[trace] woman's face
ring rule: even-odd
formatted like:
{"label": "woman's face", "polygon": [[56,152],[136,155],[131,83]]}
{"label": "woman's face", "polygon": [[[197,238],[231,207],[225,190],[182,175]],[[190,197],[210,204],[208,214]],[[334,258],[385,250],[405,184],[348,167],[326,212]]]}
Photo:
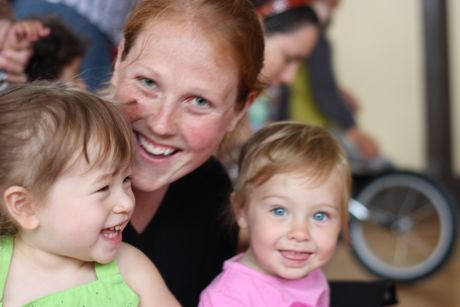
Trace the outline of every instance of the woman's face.
{"label": "woman's face", "polygon": [[138,189],[147,192],[159,189],[184,176],[205,162],[215,151],[225,134],[233,129],[246,109],[240,112],[235,111],[239,74],[236,64],[225,51],[212,42],[198,28],[173,21],[151,23],[137,38],[134,45],[124,60],[117,58],[114,74],[111,82],[115,89],[115,99],[123,105],[123,109],[132,126],[135,151],[135,160],[133,170],[133,186]]}
{"label": "woman's face", "polygon": [[279,33],[266,37],[265,54],[265,63],[261,75],[264,82],[274,85],[278,85],[281,83],[288,84],[292,83],[299,65],[302,60],[310,54],[316,42],[318,34],[318,30],[317,27],[310,25],[305,25],[294,31],[287,33]]}

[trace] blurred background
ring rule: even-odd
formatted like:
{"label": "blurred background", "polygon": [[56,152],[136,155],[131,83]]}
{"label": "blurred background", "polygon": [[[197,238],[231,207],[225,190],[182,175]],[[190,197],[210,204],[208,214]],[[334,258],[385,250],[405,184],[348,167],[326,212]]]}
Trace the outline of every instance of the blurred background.
{"label": "blurred background", "polygon": [[[416,170],[427,170],[447,180],[451,172],[454,178],[460,176],[460,123],[455,119],[460,118],[460,89],[456,84],[460,84],[460,21],[455,16],[460,16],[460,2],[455,0],[446,1],[442,0],[346,0],[341,1],[330,30],[330,37],[334,44],[334,61],[340,82],[358,98],[362,108],[358,116],[359,124],[378,140],[382,149],[397,165]],[[442,33],[445,26],[445,41],[447,49],[443,50]],[[437,64],[446,60],[447,68]],[[427,73],[434,81],[427,82]],[[442,147],[436,146],[440,142]]]}
{"label": "blurred background", "polygon": [[[459,201],[460,153],[460,57],[460,19],[460,2],[456,0],[343,0],[337,10],[329,34],[334,46],[334,63],[340,83],[357,97],[361,104],[361,110],[357,116],[359,124],[377,140],[384,154],[401,167],[429,173],[446,183]],[[398,285],[399,306],[460,306],[460,297],[457,289],[460,282],[459,243],[452,258],[440,272],[416,283]],[[333,261],[326,269],[328,277],[335,279],[373,279],[351,256],[349,250],[341,246]]]}

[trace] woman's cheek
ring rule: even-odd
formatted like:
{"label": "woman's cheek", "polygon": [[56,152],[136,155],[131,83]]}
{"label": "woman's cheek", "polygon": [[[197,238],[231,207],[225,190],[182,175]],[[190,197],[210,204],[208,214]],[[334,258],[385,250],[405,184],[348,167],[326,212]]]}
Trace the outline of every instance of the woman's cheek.
{"label": "woman's cheek", "polygon": [[222,119],[204,120],[197,118],[192,121],[187,121],[188,125],[184,126],[182,130],[187,136],[186,137],[190,146],[198,150],[214,151],[218,146],[223,138],[226,128],[224,123]]}
{"label": "woman's cheek", "polygon": [[121,108],[122,112],[124,113],[129,123],[130,122],[131,123],[140,119],[143,117],[142,111],[140,105],[133,101],[134,102],[124,104]]}
{"label": "woman's cheek", "polygon": [[145,108],[139,103],[139,99],[136,95],[126,91],[124,95],[120,91],[116,94],[115,98],[117,102],[120,106],[120,110],[124,113],[129,122],[133,122],[145,116]]}

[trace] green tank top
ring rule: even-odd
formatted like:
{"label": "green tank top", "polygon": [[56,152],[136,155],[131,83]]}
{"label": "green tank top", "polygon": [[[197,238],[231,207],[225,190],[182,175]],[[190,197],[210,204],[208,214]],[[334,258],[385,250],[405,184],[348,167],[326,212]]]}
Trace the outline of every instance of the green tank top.
{"label": "green tank top", "polygon": [[308,70],[303,62],[298,69],[294,81],[290,87],[289,115],[290,119],[308,124],[325,128],[329,128],[330,124],[328,120],[317,106],[312,93],[310,83],[310,78]]}
{"label": "green tank top", "polygon": [[[139,302],[138,296],[128,286],[124,281],[121,275],[115,260],[106,265],[95,263],[95,269],[97,280],[77,287],[57,292],[37,299],[22,306],[25,307],[48,307],[52,306],[73,307],[114,307],[121,306],[125,307],[138,306]],[[13,253],[13,237],[9,236],[0,236],[0,307],[3,307],[3,293]]]}

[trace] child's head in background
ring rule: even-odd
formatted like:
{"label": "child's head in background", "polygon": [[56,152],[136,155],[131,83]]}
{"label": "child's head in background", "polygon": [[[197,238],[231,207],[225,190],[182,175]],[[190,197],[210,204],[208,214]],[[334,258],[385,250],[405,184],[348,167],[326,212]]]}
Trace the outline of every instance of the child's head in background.
{"label": "child's head in background", "polygon": [[38,40],[33,46],[33,53],[26,67],[26,73],[29,81],[40,80],[63,80],[72,82],[81,89],[86,87],[80,76],[81,61],[86,51],[86,44],[78,35],[57,16],[50,16],[45,18],[38,18],[50,31],[49,35]]}
{"label": "child's head in background", "polygon": [[112,261],[121,238],[121,232],[128,222],[134,206],[134,198],[131,190],[130,179],[132,153],[130,129],[124,118],[114,105],[91,94],[69,86],[61,82],[51,83],[40,82],[14,86],[0,93],[0,188],[2,195],[0,206],[0,234],[12,234],[30,246],[61,256],[103,263]]}
{"label": "child's head in background", "polygon": [[258,271],[288,279],[298,279],[321,267],[330,260],[335,250],[340,231],[347,236],[347,206],[351,190],[351,175],[346,157],[342,150],[331,135],[325,129],[292,122],[278,122],[261,129],[249,140],[242,150],[239,163],[239,174],[232,199],[233,213],[241,230],[247,232],[250,246],[240,261]]}

